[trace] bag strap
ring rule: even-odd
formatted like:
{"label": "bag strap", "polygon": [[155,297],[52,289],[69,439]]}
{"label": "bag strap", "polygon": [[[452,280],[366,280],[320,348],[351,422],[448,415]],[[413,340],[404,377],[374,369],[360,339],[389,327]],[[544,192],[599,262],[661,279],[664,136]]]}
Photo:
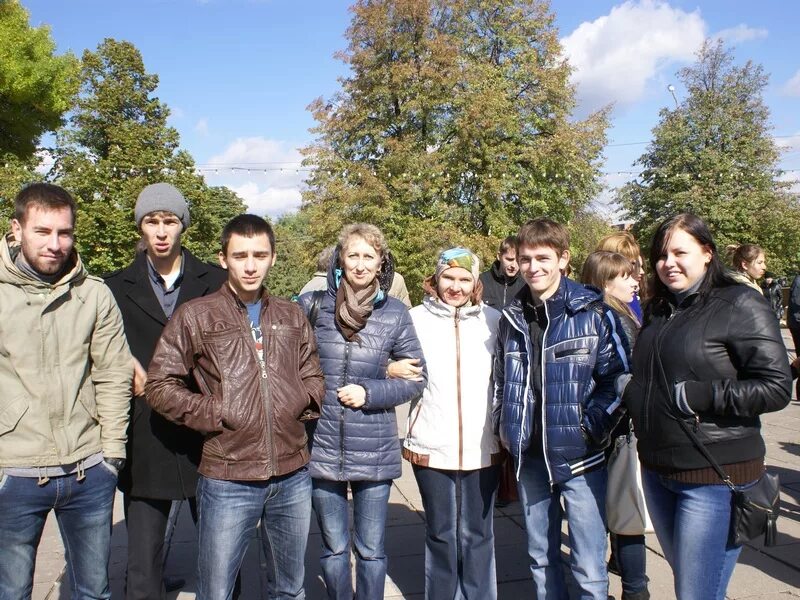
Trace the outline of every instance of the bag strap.
{"label": "bag strap", "polygon": [[322,301],[327,290],[316,290],[312,292],[312,298],[307,317],[312,329],[314,328],[316,323],[322,302]]}
{"label": "bag strap", "polygon": [[[689,427],[681,417],[675,416],[676,420],[684,432],[690,439],[694,445],[706,459],[721,479],[733,492],[737,491],[730,478],[716,461],[705,446]],[[672,389],[667,380],[659,352],[655,350],[654,357],[658,365],[661,377],[666,390],[672,400]]]}

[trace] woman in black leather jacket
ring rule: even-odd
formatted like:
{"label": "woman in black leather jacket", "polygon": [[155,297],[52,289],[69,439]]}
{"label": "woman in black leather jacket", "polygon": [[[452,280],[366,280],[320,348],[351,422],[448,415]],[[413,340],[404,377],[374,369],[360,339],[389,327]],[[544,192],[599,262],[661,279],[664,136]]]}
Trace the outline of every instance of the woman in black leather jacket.
{"label": "woman in black leather jacket", "polygon": [[673,570],[676,596],[681,600],[722,600],[742,546],[727,545],[732,494],[678,423],[679,419],[689,425],[736,485],[745,486],[755,483],[764,471],[765,445],[760,433],[760,414],[785,408],[791,396],[791,379],[786,352],[775,317],[762,295],[745,285],[739,284],[722,265],[707,225],[697,216],[684,213],[668,219],[658,227],[651,247],[650,260],[655,277],[652,296],[645,310],[645,319],[633,355],[633,377],[624,394],[639,442],[638,449],[643,469],[643,479],[650,516],[664,552]]}

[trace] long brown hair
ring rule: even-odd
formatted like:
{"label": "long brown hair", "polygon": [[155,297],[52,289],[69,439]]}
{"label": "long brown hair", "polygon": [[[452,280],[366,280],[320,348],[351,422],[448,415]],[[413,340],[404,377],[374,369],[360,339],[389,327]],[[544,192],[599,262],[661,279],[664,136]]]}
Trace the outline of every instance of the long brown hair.
{"label": "long brown hair", "polygon": [[584,263],[582,273],[582,282],[595,287],[602,291],[604,296],[604,302],[617,312],[629,317],[638,325],[639,321],[628,305],[611,295],[605,293],[605,288],[608,283],[619,276],[632,276],[634,267],[628,258],[619,253],[606,251],[596,251],[589,255]]}

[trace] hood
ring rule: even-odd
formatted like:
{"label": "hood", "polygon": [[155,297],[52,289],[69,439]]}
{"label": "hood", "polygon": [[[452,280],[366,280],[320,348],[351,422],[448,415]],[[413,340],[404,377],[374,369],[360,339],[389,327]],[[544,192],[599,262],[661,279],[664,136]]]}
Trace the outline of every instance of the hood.
{"label": "hood", "polygon": [[[394,260],[392,254],[388,253],[383,262],[378,276],[379,286],[381,292],[376,299],[376,304],[388,297],[389,290],[391,286],[394,275]],[[340,254],[341,248],[338,243],[332,255],[327,274],[328,294],[335,297],[339,286],[340,277],[343,277],[340,264]]]}
{"label": "hood", "polygon": [[[602,293],[596,288],[584,285],[571,280],[567,276],[562,276],[558,288],[554,294],[545,301],[550,319],[558,318],[565,313],[572,315],[584,310],[589,304],[603,300]],[[528,300],[530,292],[526,284],[502,312],[510,314],[516,314],[518,318],[524,320],[522,316],[522,305]]]}
{"label": "hood", "polygon": [[88,273],[84,267],[77,251],[73,248],[72,253],[67,263],[67,268],[62,278],[53,284],[46,283],[23,272],[14,264],[14,257],[19,250],[20,244],[14,240],[14,236],[10,233],[5,236],[0,244],[0,283],[7,283],[19,286],[28,286],[36,288],[50,289],[79,281],[87,277]]}
{"label": "hood", "polygon": [[[441,301],[436,297],[429,295],[425,295],[423,299],[423,304],[429,312],[436,316],[449,319],[454,319],[456,312],[456,308]],[[471,304],[470,306],[459,308],[459,319],[463,320],[467,318],[479,316],[482,309],[482,304]]]}

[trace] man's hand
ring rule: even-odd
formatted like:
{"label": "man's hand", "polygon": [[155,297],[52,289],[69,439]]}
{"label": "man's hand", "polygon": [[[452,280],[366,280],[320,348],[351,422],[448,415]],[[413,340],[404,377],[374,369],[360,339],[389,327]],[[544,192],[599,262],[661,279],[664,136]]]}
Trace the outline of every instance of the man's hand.
{"label": "man's hand", "polygon": [[422,368],[417,366],[420,362],[420,358],[408,358],[390,362],[387,368],[387,374],[388,378],[400,378],[412,381],[422,381]]}
{"label": "man's hand", "polygon": [[343,405],[353,409],[362,407],[365,403],[366,395],[366,391],[362,386],[355,384],[349,384],[349,385],[342,387],[337,390],[339,400]]}
{"label": "man's hand", "polygon": [[143,396],[145,392],[145,386],[147,379],[147,373],[137,359],[134,356],[133,361],[133,367],[134,373],[132,387],[133,397]]}

